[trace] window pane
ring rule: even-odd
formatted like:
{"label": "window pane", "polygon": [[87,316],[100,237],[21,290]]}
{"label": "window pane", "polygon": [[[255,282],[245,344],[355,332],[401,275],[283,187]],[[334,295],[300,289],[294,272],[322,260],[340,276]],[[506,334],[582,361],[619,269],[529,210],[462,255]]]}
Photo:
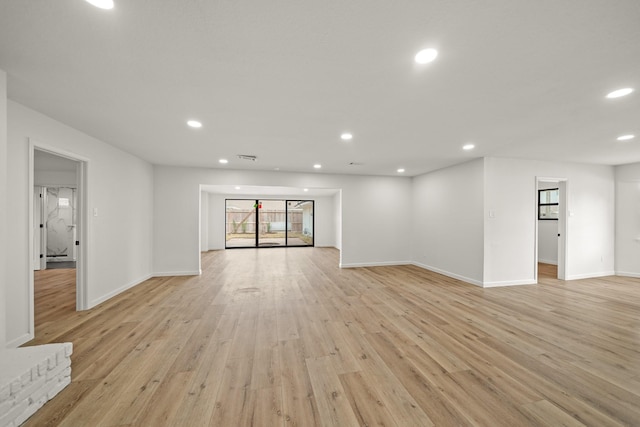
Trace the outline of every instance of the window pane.
{"label": "window pane", "polygon": [[288,226],[288,235],[287,244],[290,246],[313,246],[314,206],[314,201],[294,200],[287,200]]}
{"label": "window pane", "polygon": [[226,247],[255,247],[256,227],[255,200],[226,200]]}
{"label": "window pane", "polygon": [[555,189],[557,190],[551,190],[548,192],[550,201],[547,203],[559,203],[559,190]]}
{"label": "window pane", "polygon": [[550,203],[549,200],[549,195],[548,191],[544,191],[544,190],[539,192],[539,203],[542,204]]}
{"label": "window pane", "polygon": [[559,212],[558,205],[548,205],[546,206],[540,206],[539,209],[539,219],[558,219],[559,215],[558,214]]}
{"label": "window pane", "polygon": [[262,247],[285,246],[285,231],[286,225],[285,204],[285,200],[259,200],[259,207],[260,222],[259,227],[259,241],[258,245]]}

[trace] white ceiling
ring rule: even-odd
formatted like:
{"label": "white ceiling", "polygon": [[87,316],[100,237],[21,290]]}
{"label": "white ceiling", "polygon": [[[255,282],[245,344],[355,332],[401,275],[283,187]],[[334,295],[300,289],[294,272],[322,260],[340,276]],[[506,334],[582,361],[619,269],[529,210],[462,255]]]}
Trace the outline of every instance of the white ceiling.
{"label": "white ceiling", "polygon": [[[332,0],[288,2],[165,0],[116,1],[113,11],[98,10],[82,0],[1,0],[0,5],[0,68],[7,71],[9,98],[156,164],[242,169],[392,175],[402,166],[410,176],[484,156],[501,156],[608,164],[640,162],[640,0],[543,0],[433,1]],[[435,62],[421,67],[413,63],[414,53],[425,47],[438,48],[439,55]],[[603,98],[608,91],[629,86],[637,89],[631,96],[614,100]],[[204,127],[195,131],[184,124],[190,117],[203,121]],[[258,155],[256,163],[237,160],[236,154]],[[637,134],[635,139],[621,144],[615,137],[628,133]],[[354,140],[344,143],[338,136],[346,129],[354,134]],[[477,145],[471,153],[460,149],[469,141]],[[223,167],[217,160],[223,156],[231,161]],[[314,162],[324,165],[319,172],[312,168]]]}

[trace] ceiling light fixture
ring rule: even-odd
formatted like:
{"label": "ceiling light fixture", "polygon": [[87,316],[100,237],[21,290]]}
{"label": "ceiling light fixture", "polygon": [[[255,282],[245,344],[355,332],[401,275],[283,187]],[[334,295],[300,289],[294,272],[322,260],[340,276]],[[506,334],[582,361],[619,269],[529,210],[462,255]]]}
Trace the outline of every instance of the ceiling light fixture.
{"label": "ceiling light fixture", "polygon": [[471,149],[475,148],[475,145],[474,144],[467,144],[462,147],[465,150],[473,150]]}
{"label": "ceiling light fixture", "polygon": [[400,173],[404,173],[405,171],[405,169],[404,168],[401,168],[397,169],[397,172]]}
{"label": "ceiling light fixture", "polygon": [[242,188],[238,186],[235,187],[236,190],[240,190]]}
{"label": "ceiling light fixture", "polygon": [[221,158],[220,160],[219,158],[219,163],[223,164],[227,164],[228,162],[228,160],[223,158]]}
{"label": "ceiling light fixture", "polygon": [[352,139],[353,137],[353,135],[351,133],[347,132],[341,134],[341,139],[345,141],[348,141]]}
{"label": "ceiling light fixture", "polygon": [[617,138],[618,141],[625,141],[633,139],[636,136],[632,134],[627,134],[629,135],[624,135]]}
{"label": "ceiling light fixture", "polygon": [[438,55],[438,51],[434,49],[430,48],[419,51],[415,56],[414,59],[416,63],[421,64],[426,64],[432,62],[437,56]]}
{"label": "ceiling light fixture", "polygon": [[606,98],[617,98],[625,96],[633,92],[635,90],[632,88],[623,88],[611,92],[606,95]]}
{"label": "ceiling light fixture", "polygon": [[187,123],[187,125],[193,128],[200,128],[202,127],[202,123],[196,120],[188,120]]}
{"label": "ceiling light fixture", "polygon": [[320,164],[315,164],[312,166],[316,169],[319,169],[323,166]]}
{"label": "ceiling light fixture", "polygon": [[245,160],[255,162],[257,161],[257,156],[253,155],[240,154],[236,156],[238,157],[237,158],[241,160]]}
{"label": "ceiling light fixture", "polygon": [[103,9],[113,9],[114,5],[114,4],[113,0],[85,0],[89,3],[96,7]]}
{"label": "ceiling light fixture", "polygon": [[310,190],[308,188],[304,188],[303,190],[304,192],[308,192]]}

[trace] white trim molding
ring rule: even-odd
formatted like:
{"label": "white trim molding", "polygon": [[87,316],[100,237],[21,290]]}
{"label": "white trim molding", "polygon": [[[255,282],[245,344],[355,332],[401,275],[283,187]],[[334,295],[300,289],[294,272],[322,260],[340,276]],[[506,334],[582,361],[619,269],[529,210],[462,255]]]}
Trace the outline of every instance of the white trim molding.
{"label": "white trim molding", "polygon": [[391,261],[387,262],[375,262],[353,263],[340,263],[339,266],[341,268],[352,268],[367,267],[390,266],[410,265],[412,263],[408,261]]}
{"label": "white trim molding", "polygon": [[483,282],[473,279],[454,273],[424,264],[416,262],[413,262],[412,265],[440,274],[459,280],[463,281],[470,284],[481,287],[483,286]]}

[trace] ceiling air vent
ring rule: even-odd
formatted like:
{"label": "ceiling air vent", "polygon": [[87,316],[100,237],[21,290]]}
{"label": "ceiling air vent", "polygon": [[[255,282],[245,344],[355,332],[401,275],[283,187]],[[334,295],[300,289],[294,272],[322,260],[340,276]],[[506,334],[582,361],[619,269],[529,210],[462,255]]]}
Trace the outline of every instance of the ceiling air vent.
{"label": "ceiling air vent", "polygon": [[237,155],[237,157],[238,159],[251,161],[255,162],[257,159],[258,158],[254,155],[248,155],[241,154]]}

